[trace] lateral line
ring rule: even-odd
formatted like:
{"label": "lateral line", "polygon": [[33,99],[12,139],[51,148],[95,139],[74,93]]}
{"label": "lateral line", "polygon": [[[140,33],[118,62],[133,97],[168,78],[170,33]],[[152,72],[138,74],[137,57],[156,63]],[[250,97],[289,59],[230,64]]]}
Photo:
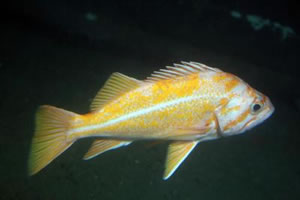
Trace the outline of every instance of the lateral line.
{"label": "lateral line", "polygon": [[127,114],[111,120],[101,124],[97,124],[83,127],[80,127],[69,131],[69,135],[70,134],[81,132],[90,131],[106,127],[114,124],[120,122],[124,121],[128,119],[140,116],[157,110],[162,109],[166,107],[194,100],[202,98],[205,98],[205,96],[188,96],[190,97],[186,97],[170,101],[155,105],[155,106],[150,107],[146,108],[133,112]]}

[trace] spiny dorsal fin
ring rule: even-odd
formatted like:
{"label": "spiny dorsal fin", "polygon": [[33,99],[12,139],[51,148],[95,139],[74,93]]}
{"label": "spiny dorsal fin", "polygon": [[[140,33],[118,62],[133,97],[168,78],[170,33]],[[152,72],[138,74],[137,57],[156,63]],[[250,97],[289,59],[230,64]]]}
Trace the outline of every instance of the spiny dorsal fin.
{"label": "spiny dorsal fin", "polygon": [[173,66],[166,66],[167,69],[160,69],[159,71],[155,71],[151,74],[152,75],[145,80],[151,82],[161,80],[170,79],[174,78],[188,75],[194,73],[209,71],[220,72],[222,71],[219,69],[210,67],[200,63],[194,62],[186,62],[182,61],[181,64],[174,64],[174,68]]}
{"label": "spiny dorsal fin", "polygon": [[104,85],[97,94],[92,103],[90,107],[91,111],[95,111],[101,108],[103,105],[112,100],[133,89],[137,88],[143,82],[136,79],[127,76],[117,72],[114,72],[109,78]]}

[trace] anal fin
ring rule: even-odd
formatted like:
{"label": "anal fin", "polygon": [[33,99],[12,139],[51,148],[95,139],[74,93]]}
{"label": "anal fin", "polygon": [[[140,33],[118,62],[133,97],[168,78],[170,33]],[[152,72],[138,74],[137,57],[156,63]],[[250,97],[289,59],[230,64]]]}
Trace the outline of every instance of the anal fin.
{"label": "anal fin", "polygon": [[165,166],[165,170],[163,178],[165,180],[169,178],[175,171],[186,158],[189,154],[194,148],[197,145],[198,141],[190,141],[186,142],[174,142],[169,145],[168,150],[166,162]]}
{"label": "anal fin", "polygon": [[124,146],[128,145],[132,142],[131,141],[115,140],[107,140],[97,139],[99,140],[95,140],[92,145],[88,151],[85,155],[83,159],[86,160],[93,158],[109,150],[115,149]]}

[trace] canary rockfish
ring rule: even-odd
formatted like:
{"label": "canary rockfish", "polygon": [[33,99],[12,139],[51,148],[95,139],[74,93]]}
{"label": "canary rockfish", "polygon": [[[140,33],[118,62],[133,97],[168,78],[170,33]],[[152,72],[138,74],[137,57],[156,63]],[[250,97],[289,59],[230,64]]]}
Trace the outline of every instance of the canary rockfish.
{"label": "canary rockfish", "polygon": [[138,140],[168,140],[169,144],[163,178],[168,179],[199,142],[210,140],[242,133],[267,119],[273,113],[274,108],[268,97],[254,89],[235,75],[195,62],[182,62],[155,72],[145,80],[138,80],[119,73],[113,73],[107,81],[102,89],[98,92],[91,105],[91,112],[81,115],[48,105],[41,106],[36,113],[36,126],[29,158],[29,174],[33,175],[42,169],[80,138],[93,137],[96,139],[83,159],[90,159],[106,151],[128,145],[132,142]]}

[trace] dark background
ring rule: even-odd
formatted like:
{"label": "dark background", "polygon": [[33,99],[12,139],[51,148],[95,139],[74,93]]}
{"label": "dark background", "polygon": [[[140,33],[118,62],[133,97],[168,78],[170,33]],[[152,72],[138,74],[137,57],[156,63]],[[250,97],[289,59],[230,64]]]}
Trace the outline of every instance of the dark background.
{"label": "dark background", "polygon": [[[192,0],[115,1],[79,0],[51,0],[38,1],[30,0],[25,2],[19,1],[0,3],[0,132],[0,199],[175,199],[298,199],[300,194],[299,129],[300,118],[299,61],[299,8],[295,1],[284,1],[256,0],[252,1]],[[261,125],[249,131],[245,134],[199,144],[175,174],[167,182],[162,179],[167,144],[150,145],[146,142],[137,142],[127,147],[106,153],[92,160],[86,161],[81,160],[92,140],[86,139],[78,142],[38,174],[32,177],[27,176],[27,160],[34,127],[34,114],[39,105],[49,104],[79,113],[86,113],[92,99],[112,72],[117,71],[139,79],[144,79],[153,71],[183,60],[200,62],[235,74],[271,98],[276,110],[272,117]],[[276,22],[292,28],[296,32],[285,39],[279,30],[270,25],[256,32],[247,21],[245,16],[250,14],[259,16],[272,24]],[[242,14],[242,19],[231,17],[231,11],[237,11]]]}

